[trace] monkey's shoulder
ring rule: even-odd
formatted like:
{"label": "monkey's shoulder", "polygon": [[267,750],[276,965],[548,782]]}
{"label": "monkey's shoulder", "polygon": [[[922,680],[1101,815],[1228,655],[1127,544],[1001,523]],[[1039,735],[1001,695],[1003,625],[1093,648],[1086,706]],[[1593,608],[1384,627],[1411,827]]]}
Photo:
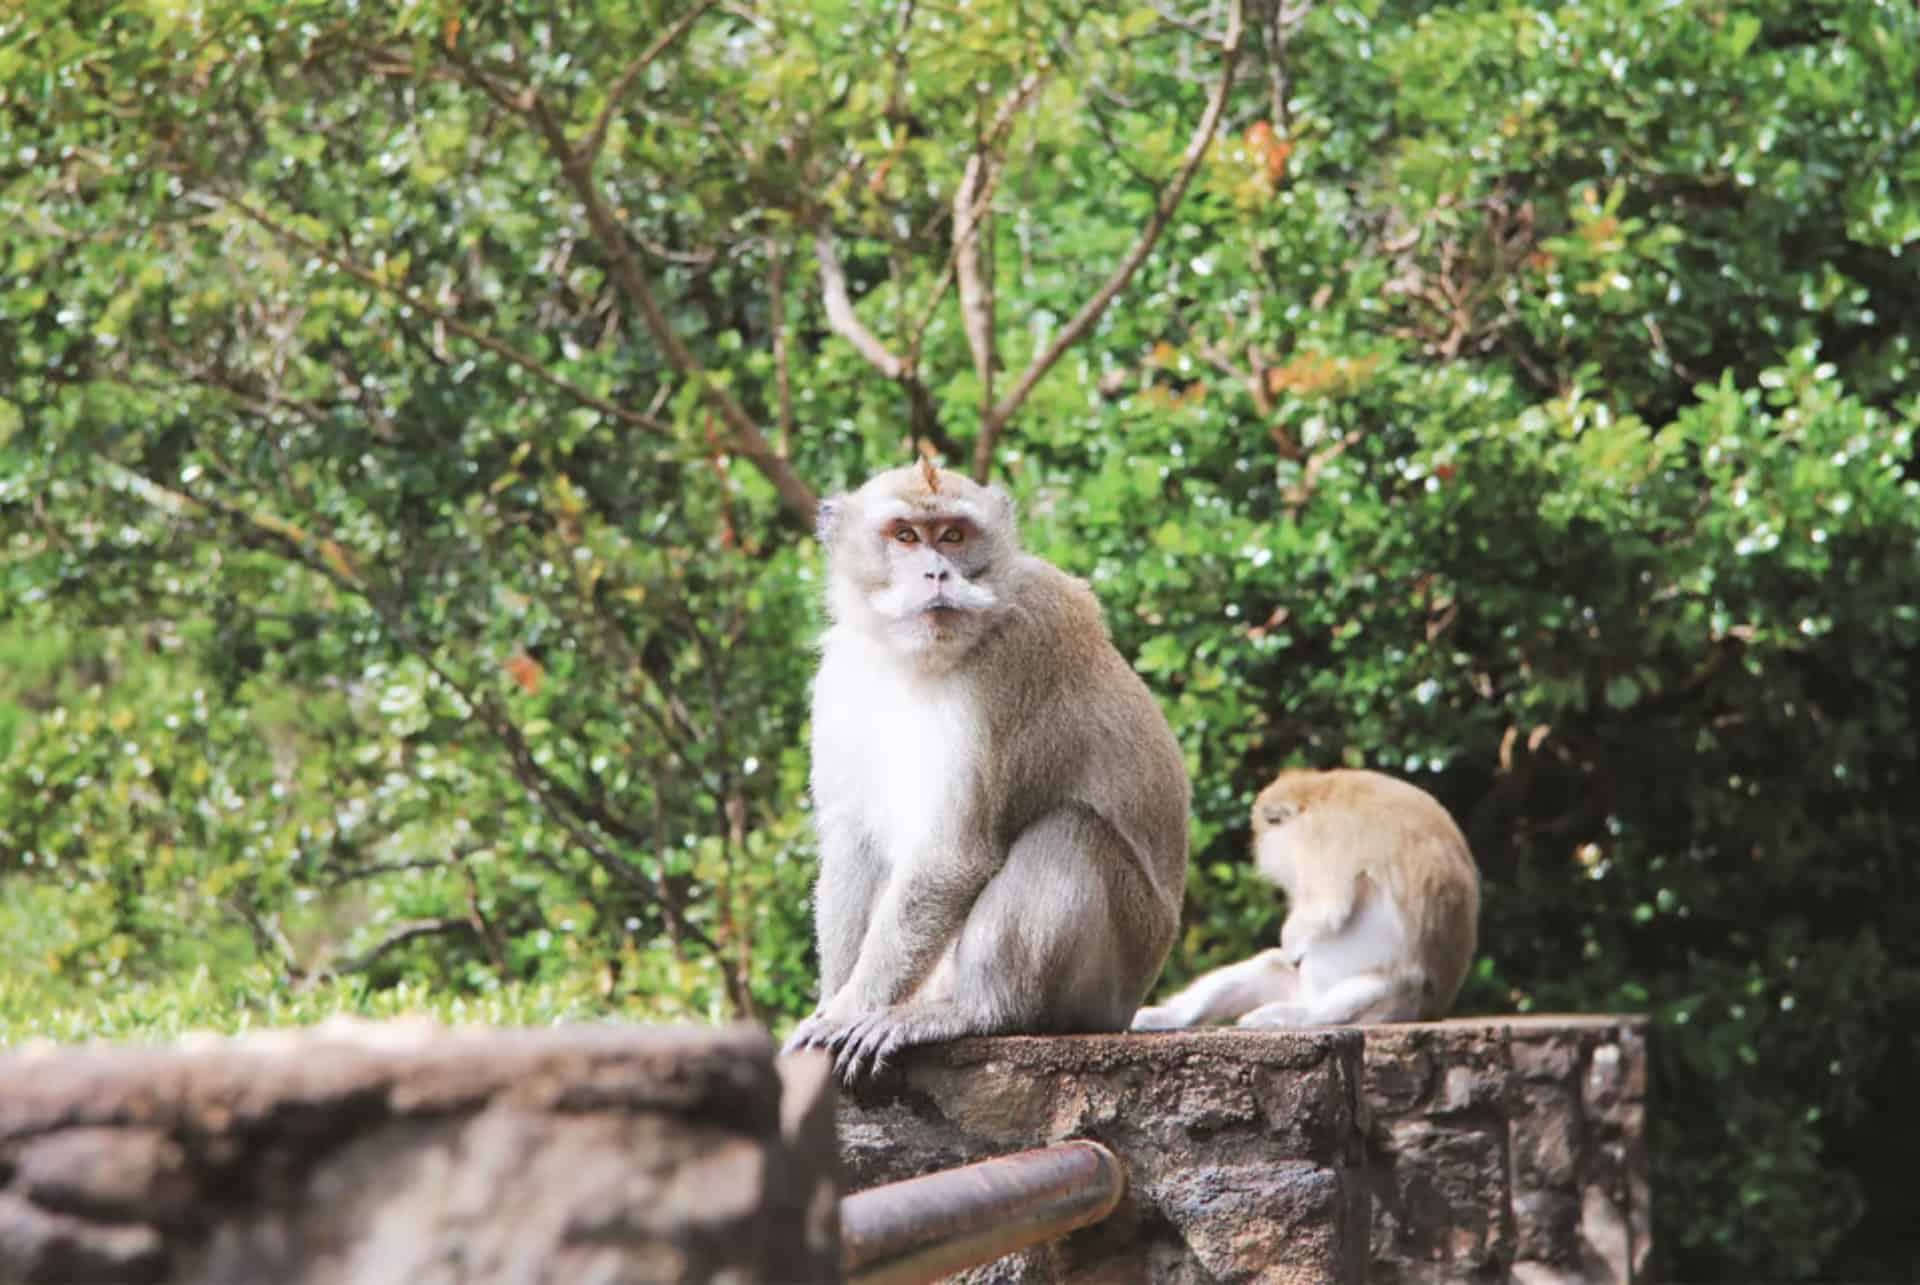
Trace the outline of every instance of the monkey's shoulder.
{"label": "monkey's shoulder", "polygon": [[1019,555],[1012,569],[1021,597],[1035,602],[1042,613],[1081,623],[1096,623],[1104,630],[1104,613],[1089,582],[1036,555],[1023,553]]}

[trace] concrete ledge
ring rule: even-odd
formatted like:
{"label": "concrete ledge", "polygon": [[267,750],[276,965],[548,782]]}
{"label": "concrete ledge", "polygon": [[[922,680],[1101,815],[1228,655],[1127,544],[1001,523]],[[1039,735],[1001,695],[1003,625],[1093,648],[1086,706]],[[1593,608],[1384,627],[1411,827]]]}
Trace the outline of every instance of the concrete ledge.
{"label": "concrete ledge", "polygon": [[1161,1034],[971,1040],[915,1051],[894,1071],[841,1106],[840,1145],[849,1191],[1068,1137],[1096,1138],[1120,1155],[1129,1170],[1129,1194],[1108,1222],[960,1277],[973,1282],[1401,1282],[1512,1281],[1517,1285],[1644,1280],[1650,1243],[1644,1138],[1645,1023],[1634,1018],[1531,1016],[1292,1032],[1221,1030]]}
{"label": "concrete ledge", "polygon": [[821,1057],[787,1062],[785,1096],[766,1035],[756,1029],[666,1030],[603,1026],[517,1031],[461,1030],[414,1023],[332,1025],[170,1049],[67,1049],[0,1056],[0,1281],[271,1281],[302,1285],[416,1281],[737,1280],[837,1280],[837,1194],[831,1175],[831,1096]]}

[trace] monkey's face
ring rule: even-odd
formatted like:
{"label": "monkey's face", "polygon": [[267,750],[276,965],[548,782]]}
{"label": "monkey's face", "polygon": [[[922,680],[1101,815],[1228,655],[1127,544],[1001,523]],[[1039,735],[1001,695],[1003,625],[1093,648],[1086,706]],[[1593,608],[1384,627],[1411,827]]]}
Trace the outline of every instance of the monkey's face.
{"label": "monkey's face", "polygon": [[1006,497],[960,477],[924,469],[906,469],[880,475],[852,495],[830,503],[821,524],[829,551],[829,609],[836,622],[859,627],[898,654],[923,661],[954,660],[983,635],[1002,603],[995,587],[995,571],[1017,551]]}

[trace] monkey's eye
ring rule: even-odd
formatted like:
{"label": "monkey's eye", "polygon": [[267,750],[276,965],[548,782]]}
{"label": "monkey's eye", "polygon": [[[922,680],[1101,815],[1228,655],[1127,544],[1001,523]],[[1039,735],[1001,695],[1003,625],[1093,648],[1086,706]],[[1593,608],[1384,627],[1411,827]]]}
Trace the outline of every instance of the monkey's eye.
{"label": "monkey's eye", "polygon": [[957,544],[963,542],[965,535],[961,529],[956,527],[949,527],[939,537],[940,543]]}
{"label": "monkey's eye", "polygon": [[911,527],[901,526],[893,532],[894,539],[903,544],[914,544],[919,542],[919,536]]}

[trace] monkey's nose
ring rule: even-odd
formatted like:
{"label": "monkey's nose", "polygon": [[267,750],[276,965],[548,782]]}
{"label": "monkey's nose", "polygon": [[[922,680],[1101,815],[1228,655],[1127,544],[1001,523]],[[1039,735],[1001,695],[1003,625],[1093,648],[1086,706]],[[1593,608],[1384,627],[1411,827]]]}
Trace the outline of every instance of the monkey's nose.
{"label": "monkey's nose", "polygon": [[935,583],[945,583],[949,577],[949,572],[945,569],[939,569],[937,570],[929,570],[923,573],[926,579]]}

